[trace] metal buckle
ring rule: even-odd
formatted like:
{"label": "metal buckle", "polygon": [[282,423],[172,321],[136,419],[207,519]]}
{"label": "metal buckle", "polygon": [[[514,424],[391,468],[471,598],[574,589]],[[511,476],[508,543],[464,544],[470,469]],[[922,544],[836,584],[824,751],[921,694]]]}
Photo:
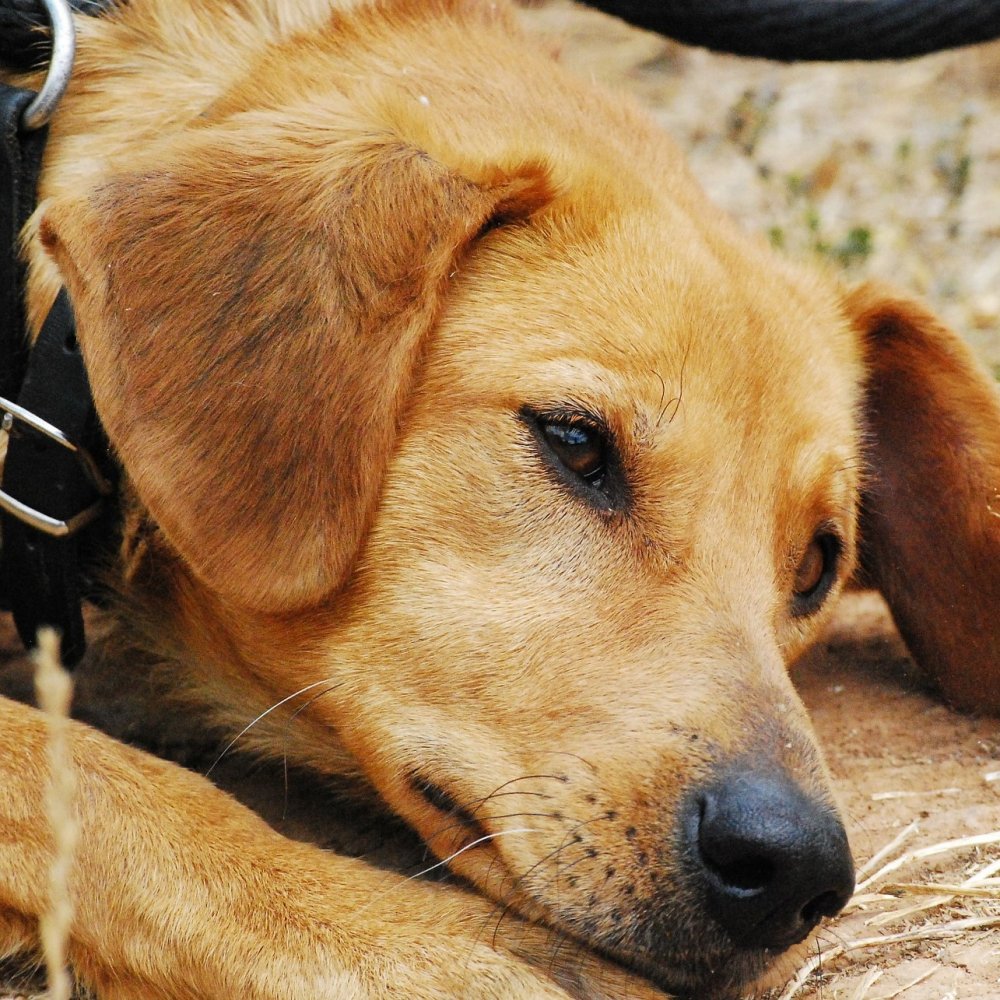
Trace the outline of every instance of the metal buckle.
{"label": "metal buckle", "polygon": [[[101,473],[92,456],[84,448],[71,441],[58,427],[0,396],[0,410],[3,414],[0,431],[10,432],[16,419],[74,454],[89,481],[102,496],[111,495],[112,487]],[[103,507],[103,499],[99,500],[67,520],[54,518],[23,503],[0,489],[0,508],[27,525],[52,537],[61,538],[71,536],[97,518]]]}
{"label": "metal buckle", "polygon": [[51,27],[52,41],[48,70],[42,87],[23,112],[20,122],[25,130],[33,131],[45,125],[65,91],[69,82],[75,55],[75,29],[70,8],[66,0],[42,0]]}

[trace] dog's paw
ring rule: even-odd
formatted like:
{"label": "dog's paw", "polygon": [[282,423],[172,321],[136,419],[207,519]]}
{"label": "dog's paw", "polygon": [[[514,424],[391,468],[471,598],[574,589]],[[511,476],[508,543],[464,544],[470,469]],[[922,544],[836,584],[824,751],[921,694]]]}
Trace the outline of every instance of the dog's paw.
{"label": "dog's paw", "polygon": [[549,928],[524,922],[508,914],[500,920],[500,911],[484,900],[472,897],[438,911],[432,919],[416,918],[412,908],[399,913],[395,921],[380,916],[378,925],[379,938],[362,962],[359,974],[366,1000],[396,1000],[400,998],[436,1000],[588,1000],[664,1000],[664,995],[647,983]]}
{"label": "dog's paw", "polygon": [[549,936],[547,951],[550,957],[537,963],[530,962],[503,948],[450,936],[446,942],[413,940],[403,954],[381,954],[365,963],[360,975],[358,996],[370,1000],[545,1000],[663,1000],[664,995],[645,982],[594,956],[560,944],[557,936]]}
{"label": "dog's paw", "polygon": [[[445,939],[412,939],[369,958],[359,971],[357,996],[366,1000],[535,1000],[575,1000],[589,995],[564,990],[544,971],[531,966],[506,950],[485,943],[457,939],[450,935]],[[330,997],[346,995],[335,991]]]}
{"label": "dog's paw", "polygon": [[523,934],[520,941],[511,941],[508,945],[515,954],[535,968],[543,969],[570,996],[578,1000],[668,1000],[665,994],[646,980],[603,958],[559,934],[549,931],[536,934],[542,929],[533,927],[530,934]]}

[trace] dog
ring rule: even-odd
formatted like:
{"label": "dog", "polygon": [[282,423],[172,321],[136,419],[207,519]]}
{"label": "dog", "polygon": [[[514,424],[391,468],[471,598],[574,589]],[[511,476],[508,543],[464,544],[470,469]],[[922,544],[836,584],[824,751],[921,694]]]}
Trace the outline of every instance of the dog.
{"label": "dog", "polygon": [[[36,211],[25,233],[31,327],[38,331],[60,287],[68,288],[96,407],[121,470],[122,542],[108,576],[114,597],[93,623],[88,661],[155,692],[165,731],[187,721],[349,789],[353,801],[398,816],[454,878],[435,884],[284,837],[204,778],[77,722],[72,729],[80,836],[70,887],[75,907],[68,954],[75,976],[103,998],[405,998],[728,997],[739,994],[851,897],[854,867],[821,755],[786,668],[820,635],[838,594],[858,574],[883,593],[914,656],[956,706],[999,709],[1000,406],[996,389],[963,344],[923,306],[878,285],[852,289],[777,256],[705,199],[677,150],[641,110],[576,79],[525,36],[503,2],[398,0],[332,9],[328,0],[135,0],[103,18],[82,20],[75,75],[52,123]],[[45,818],[47,720],[32,707],[0,699],[0,949],[35,949],[52,849]]]}

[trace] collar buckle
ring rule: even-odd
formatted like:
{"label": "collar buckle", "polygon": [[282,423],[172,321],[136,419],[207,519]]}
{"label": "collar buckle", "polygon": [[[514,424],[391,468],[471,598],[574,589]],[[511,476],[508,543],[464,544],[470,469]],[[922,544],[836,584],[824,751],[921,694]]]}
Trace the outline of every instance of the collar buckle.
{"label": "collar buckle", "polygon": [[114,489],[101,473],[94,459],[87,450],[74,442],[56,426],[15,403],[0,396],[0,411],[2,415],[0,430],[10,434],[18,421],[73,453],[86,477],[102,497],[70,518],[61,519],[50,516],[22,502],[0,488],[0,508],[26,525],[51,537],[62,538],[71,536],[96,519],[101,513],[104,503],[103,498],[111,494]]}

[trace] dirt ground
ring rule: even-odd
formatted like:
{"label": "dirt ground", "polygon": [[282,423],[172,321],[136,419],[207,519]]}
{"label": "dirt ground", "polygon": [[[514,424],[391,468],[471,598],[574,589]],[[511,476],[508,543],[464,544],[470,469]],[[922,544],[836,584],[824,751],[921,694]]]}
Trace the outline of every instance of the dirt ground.
{"label": "dirt ground", "polygon": [[[797,257],[815,258],[855,279],[875,274],[924,295],[970,342],[1000,378],[1000,45],[925,58],[901,65],[781,66],[687,49],[559,0],[529,10],[530,23],[563,39],[564,59],[588,75],[636,95],[683,145],[705,187],[739,218]],[[847,597],[826,641],[794,670],[826,751],[859,864],[891,846],[875,867],[902,857],[906,862],[862,890],[851,909],[784,964],[771,998],[820,1000],[985,1000],[1000,997],[1000,723],[954,714],[932,697],[916,673],[877,595],[858,594]],[[979,840],[912,858],[919,849],[977,836]],[[817,969],[800,983],[786,981],[813,963],[818,952],[825,954]],[[926,894],[927,884],[956,886],[963,890]],[[838,955],[837,949],[859,941],[867,943]]]}

